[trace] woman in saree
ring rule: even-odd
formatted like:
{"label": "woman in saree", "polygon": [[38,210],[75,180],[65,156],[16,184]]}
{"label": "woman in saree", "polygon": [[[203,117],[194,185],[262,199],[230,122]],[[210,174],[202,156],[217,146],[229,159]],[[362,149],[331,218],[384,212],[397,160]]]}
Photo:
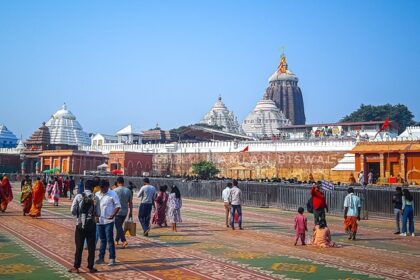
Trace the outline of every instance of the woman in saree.
{"label": "woman in saree", "polygon": [[55,203],[54,204],[54,206],[58,206],[60,195],[60,189],[58,181],[58,179],[56,176],[54,183],[53,188],[52,186],[51,198],[51,202]]}
{"label": "woman in saree", "polygon": [[8,203],[12,201],[13,199],[13,195],[10,182],[6,176],[4,176],[1,182],[0,189],[0,195],[1,199],[0,208],[1,212],[5,212],[5,211],[7,208]]}
{"label": "woman in saree", "polygon": [[159,187],[159,192],[154,202],[155,204],[155,212],[152,219],[152,224],[156,224],[160,227],[162,227],[162,225],[167,226],[166,217],[166,210],[167,208],[168,194],[166,193],[167,187],[168,189],[167,185],[163,185]]}
{"label": "woman in saree", "polygon": [[31,184],[29,180],[25,180],[25,181],[22,187],[22,192],[20,201],[23,208],[23,216],[27,216],[25,215],[28,214],[31,208],[32,204],[32,189]]}
{"label": "woman in saree", "polygon": [[41,216],[41,211],[42,205],[45,195],[45,188],[39,177],[38,177],[33,187],[32,192],[32,205],[29,214],[30,216],[35,218]]}

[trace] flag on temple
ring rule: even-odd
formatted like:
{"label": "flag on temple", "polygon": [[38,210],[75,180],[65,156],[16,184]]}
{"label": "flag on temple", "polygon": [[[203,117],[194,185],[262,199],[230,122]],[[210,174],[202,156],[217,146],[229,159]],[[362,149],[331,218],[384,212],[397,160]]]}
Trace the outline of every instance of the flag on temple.
{"label": "flag on temple", "polygon": [[384,123],[380,129],[375,135],[373,139],[375,139],[378,134],[383,131],[389,127],[389,119],[388,117],[386,118]]}
{"label": "flag on temple", "polygon": [[249,150],[249,146],[247,146],[242,150],[239,152],[248,152]]}
{"label": "flag on temple", "polygon": [[330,182],[326,181],[322,181],[321,184],[321,188],[324,190],[328,190],[330,191],[334,190],[334,184]]}

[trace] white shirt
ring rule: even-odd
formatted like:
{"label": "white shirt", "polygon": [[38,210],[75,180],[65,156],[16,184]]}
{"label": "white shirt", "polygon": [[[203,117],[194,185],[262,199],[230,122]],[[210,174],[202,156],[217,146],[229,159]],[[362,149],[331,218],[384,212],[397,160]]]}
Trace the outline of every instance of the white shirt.
{"label": "white shirt", "polygon": [[98,198],[99,202],[97,205],[97,211],[99,211],[100,212],[99,217],[99,224],[106,224],[110,223],[114,221],[114,219],[110,219],[116,208],[121,208],[121,206],[118,195],[113,190],[109,189],[105,194],[100,191],[96,193],[96,197]]}
{"label": "white shirt", "polygon": [[233,186],[231,190],[230,189],[229,201],[231,205],[241,205],[242,203],[242,193],[240,189],[236,186]]}
{"label": "white shirt", "polygon": [[229,201],[229,197],[231,189],[232,188],[226,187],[222,192],[222,198],[225,203],[228,203]]}
{"label": "white shirt", "polygon": [[351,216],[356,217],[360,214],[358,210],[358,208],[360,208],[361,207],[360,198],[353,193],[349,193],[345,198],[344,202],[344,206],[345,208],[348,207],[347,216]]}

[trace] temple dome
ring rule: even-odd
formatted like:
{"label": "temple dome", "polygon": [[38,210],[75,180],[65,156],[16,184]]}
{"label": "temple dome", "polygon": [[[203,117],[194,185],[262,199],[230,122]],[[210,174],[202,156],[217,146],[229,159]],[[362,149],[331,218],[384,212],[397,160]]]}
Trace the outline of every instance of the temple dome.
{"label": "temple dome", "polygon": [[18,140],[14,133],[8,130],[6,126],[2,124],[0,124],[0,148],[15,148],[17,144]]}
{"label": "temple dome", "polygon": [[217,126],[222,127],[222,131],[233,133],[243,133],[236,117],[232,111],[229,111],[225,104],[223,102],[221,97],[219,96],[217,100],[211,109],[202,119],[200,123],[209,125],[210,126]]}
{"label": "temple dome", "polygon": [[290,125],[290,121],[286,118],[281,110],[276,106],[275,102],[267,98],[266,96],[260,101],[259,101],[254,109],[245,119],[242,125],[242,128],[246,135],[255,137],[260,138],[270,137],[279,134],[279,128],[285,126]]}
{"label": "temple dome", "polygon": [[83,131],[81,126],[74,115],[67,108],[65,103],[60,110],[53,114],[46,124],[49,130],[50,134],[51,144],[63,144],[76,146],[83,145],[90,145],[90,139],[87,133]]}

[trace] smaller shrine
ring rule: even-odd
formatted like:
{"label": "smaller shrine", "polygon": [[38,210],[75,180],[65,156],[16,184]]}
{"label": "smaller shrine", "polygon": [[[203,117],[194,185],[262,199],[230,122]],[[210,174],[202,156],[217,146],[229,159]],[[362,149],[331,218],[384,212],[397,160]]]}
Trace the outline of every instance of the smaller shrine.
{"label": "smaller shrine", "polygon": [[220,95],[217,100],[211,109],[202,119],[199,123],[207,125],[214,128],[220,128],[220,130],[231,133],[237,133],[242,134],[242,130],[238,122],[236,117],[232,111],[229,111],[225,104],[224,104]]}
{"label": "smaller shrine", "polygon": [[2,124],[0,124],[0,148],[15,148],[17,144],[18,140],[14,133],[9,130],[8,130],[6,126]]}
{"label": "smaller shrine", "polygon": [[242,128],[246,135],[254,137],[261,139],[268,138],[279,135],[279,129],[286,126],[290,125],[290,121],[286,118],[282,111],[276,106],[275,102],[271,100],[265,95],[261,102],[260,100],[254,109],[245,119],[242,125]]}

